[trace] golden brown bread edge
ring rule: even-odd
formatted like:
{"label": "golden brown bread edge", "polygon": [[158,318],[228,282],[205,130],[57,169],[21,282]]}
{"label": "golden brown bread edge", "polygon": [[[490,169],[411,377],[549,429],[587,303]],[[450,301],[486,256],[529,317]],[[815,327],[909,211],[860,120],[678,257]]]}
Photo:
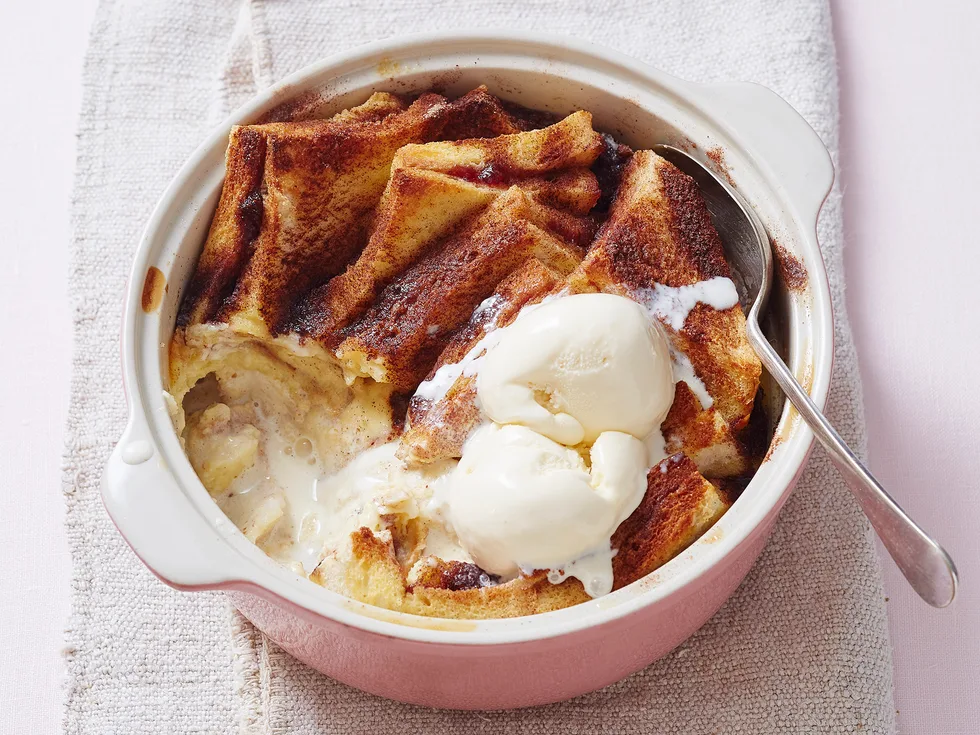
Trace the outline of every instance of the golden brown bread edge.
{"label": "golden brown bread edge", "polygon": [[[402,435],[397,456],[410,464],[425,464],[461,455],[463,444],[471,432],[483,419],[476,395],[475,378],[471,376],[460,376],[441,399],[433,401],[416,395],[409,403],[407,429]],[[513,321],[524,306],[539,302],[547,296],[559,291],[565,286],[565,274],[536,259],[531,259],[509,277],[501,282],[487,302],[470,319],[467,325],[454,334],[427,375],[430,380],[441,366],[460,362],[490,330],[507,326]]]}
{"label": "golden brown bread edge", "polygon": [[419,261],[382,292],[363,317],[344,332],[349,336],[338,346],[337,354],[351,370],[393,385],[398,392],[411,394],[430,371],[454,333],[469,321],[474,311],[494,290],[498,284],[530,260],[535,260],[562,274],[569,274],[581,261],[585,250],[574,242],[586,239],[579,234],[565,239],[557,235],[555,221],[569,220],[567,229],[578,228],[587,232],[589,222],[536,202],[519,187],[514,186],[504,192],[471,223],[435,252]]}
{"label": "golden brown bread edge", "polygon": [[[415,580],[408,579],[405,561],[398,556],[400,541],[397,532],[386,540],[363,527],[352,535],[353,560],[347,568],[346,582],[349,593],[357,600],[400,612],[427,616],[462,619],[485,619],[514,617],[553,611],[591,600],[578,579],[570,578],[556,585],[548,581],[546,569],[500,584],[490,584],[486,574],[473,564],[445,561],[432,557],[421,561],[421,572]],[[702,477],[693,461],[678,453],[649,470],[647,490],[638,508],[619,528],[613,538],[613,546],[619,550],[613,559],[614,589],[619,589],[646,576],[686,549],[723,514],[730,504],[723,492]]]}
{"label": "golden brown bread edge", "polygon": [[[377,304],[400,276],[411,284],[425,271],[435,292],[435,242],[455,242],[459,253],[467,230],[499,201],[525,208],[522,220],[554,239],[552,253],[565,251],[570,257],[540,257],[542,249],[531,246],[511,266],[484,278],[472,278],[481,294],[491,287],[500,298],[492,316],[500,324],[508,323],[523,306],[563,287],[630,294],[636,289],[656,284],[685,285],[729,271],[695,184],[652,153],[640,152],[631,158],[607,220],[584,261],[566,281],[567,274],[581,259],[582,232],[591,236],[592,221],[583,219],[600,196],[591,166],[605,145],[592,129],[586,112],[574,116],[564,132],[517,136],[542,121],[516,117],[482,89],[453,102],[425,94],[410,105],[391,95],[376,95],[363,105],[322,122],[276,123],[233,130],[228,151],[228,174],[206,246],[181,310],[180,324],[226,321],[258,337],[301,327],[336,345],[340,340],[376,360],[385,357],[384,342],[371,332],[380,328]],[[391,540],[389,543],[365,529],[353,535],[354,560],[348,578],[352,596],[390,608],[443,617],[508,617],[564,607],[588,599],[577,580],[550,584],[542,572],[500,586],[460,587],[460,579],[474,579],[458,562],[435,561],[410,584]],[[688,355],[716,404],[705,412],[685,385],[664,425],[669,448],[690,454],[715,468],[719,477],[745,471],[748,459],[733,436],[747,422],[754,392],[752,362],[743,355],[744,321],[737,307],[720,320],[700,305],[671,342]],[[615,565],[617,588],[652,571],[695,540],[728,506],[725,496],[681,453],[667,461],[666,471],[651,470],[646,498],[614,538],[626,551]],[[479,320],[463,319],[477,297],[471,294],[449,311],[454,325],[437,349],[428,344],[413,349],[426,357],[407,368],[390,368],[391,379],[409,391],[442,363],[458,361],[482,332]],[[470,202],[420,235],[408,256],[394,265],[369,251],[374,238],[384,249],[405,238],[406,212],[425,210],[412,194],[430,190],[429,204],[460,196]],[[347,279],[359,286],[352,297],[332,298],[348,310],[330,328],[322,328],[338,310],[325,307],[332,280],[359,260],[371,267],[365,279]],[[342,174],[328,182],[317,180],[324,165],[344,165],[382,171],[388,158],[390,174],[347,186]],[[437,445],[433,454],[451,453],[465,432],[455,438],[425,436],[425,421],[410,427],[404,446]],[[414,144],[468,130],[515,137],[502,140]],[[441,407],[443,423],[454,424],[454,411],[465,427],[475,405],[464,401]],[[341,136],[355,140],[350,157],[329,158]],[[339,223],[329,212],[337,202],[354,202]],[[735,359],[712,347],[713,340],[735,349]],[[731,380],[717,367],[727,363],[738,373]],[[442,310],[437,307],[417,316],[420,324]],[[397,296],[388,291],[389,306],[399,304]]]}

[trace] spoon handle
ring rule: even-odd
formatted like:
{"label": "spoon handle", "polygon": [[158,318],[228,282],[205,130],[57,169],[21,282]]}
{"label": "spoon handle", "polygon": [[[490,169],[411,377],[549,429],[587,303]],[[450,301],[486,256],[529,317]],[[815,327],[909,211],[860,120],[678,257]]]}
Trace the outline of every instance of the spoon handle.
{"label": "spoon handle", "polygon": [[899,506],[855,455],[817,407],[765,337],[755,319],[748,319],[748,340],[766,369],[776,381],[832,459],[882,542],[906,579],[923,600],[936,607],[944,607],[952,602],[957,590],[957,572],[953,561],[942,547],[919,527]]}

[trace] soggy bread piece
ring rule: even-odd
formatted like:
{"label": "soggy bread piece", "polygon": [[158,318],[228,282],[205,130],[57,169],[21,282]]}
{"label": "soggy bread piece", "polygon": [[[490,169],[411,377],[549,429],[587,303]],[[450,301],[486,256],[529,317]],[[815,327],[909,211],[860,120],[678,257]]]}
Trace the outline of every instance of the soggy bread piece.
{"label": "soggy bread piece", "polygon": [[252,542],[261,546],[265,540],[277,532],[277,528],[284,517],[287,500],[282,492],[267,495],[253,510],[240,528],[243,534]]}
{"label": "soggy bread piece", "polygon": [[253,424],[233,420],[233,409],[224,403],[216,403],[191,415],[188,419],[185,447],[190,461],[195,471],[210,494],[216,496],[226,491],[234,479],[254,465],[258,456],[260,433]]}

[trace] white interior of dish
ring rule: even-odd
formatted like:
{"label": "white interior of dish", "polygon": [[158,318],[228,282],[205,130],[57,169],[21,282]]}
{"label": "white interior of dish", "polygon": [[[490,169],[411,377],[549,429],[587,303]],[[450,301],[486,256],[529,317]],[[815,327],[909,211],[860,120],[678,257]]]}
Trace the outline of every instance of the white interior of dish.
{"label": "white interior of dish", "polygon": [[[486,83],[492,93],[523,105],[561,114],[584,108],[594,114],[594,126],[639,149],[662,141],[692,148],[695,156],[720,146],[730,175],[764,220],[772,235],[803,262],[809,274],[809,288],[801,294],[777,289],[770,305],[789,338],[784,350],[788,364],[809,386],[819,405],[826,399],[832,356],[832,325],[826,279],[814,237],[817,201],[810,210],[788,199],[753,151],[710,110],[710,89],[686,84],[610,52],[597,53],[592,47],[567,48],[527,39],[443,39],[374,44],[302,71],[240,110],[200,147],[169,188],[151,221],[137,255],[127,301],[123,349],[131,406],[145,416],[152,441],[183,496],[205,525],[235,552],[236,561],[213,586],[242,587],[266,596],[288,600],[304,609],[357,627],[415,640],[473,643],[509,642],[555,635],[623,615],[674,592],[725,556],[785,500],[811,444],[811,435],[786,405],[776,426],[781,442],[738,500],[709,534],[711,543],[700,541],[656,572],[656,583],[639,582],[600,599],[561,611],[525,618],[485,621],[459,627],[366,606],[330,592],[274,563],[227,521],[196,476],[179,445],[163,399],[168,345],[180,299],[205,239],[223,179],[227,132],[232,124],[254,122],[282,103],[302,98],[303,116],[325,116],[361,102],[376,90],[411,93],[434,88],[454,96]],[[169,286],[160,310],[146,315],[140,308],[141,284],[150,265],[161,269]]]}

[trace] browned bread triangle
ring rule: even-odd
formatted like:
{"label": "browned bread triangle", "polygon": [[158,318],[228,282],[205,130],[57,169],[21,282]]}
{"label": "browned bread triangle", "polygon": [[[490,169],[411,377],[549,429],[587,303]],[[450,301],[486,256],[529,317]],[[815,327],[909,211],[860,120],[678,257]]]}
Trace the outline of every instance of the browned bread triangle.
{"label": "browned bread triangle", "polygon": [[[717,277],[732,277],[720,240],[695,182],[667,161],[649,151],[637,151],[628,164],[609,216],[584,262],[570,280],[576,290],[593,289],[623,294],[644,303],[647,293],[656,286],[683,287]],[[707,476],[726,477],[742,474],[750,468],[738,433],[748,424],[761,375],[761,364],[747,341],[744,316],[739,305],[720,311],[700,302],[693,308],[679,331],[665,320],[661,322],[675,352],[687,359],[713,402],[704,408],[681,383],[673,407],[663,428],[668,448],[694,457]]]}
{"label": "browned bread triangle", "polygon": [[[230,133],[225,186],[201,257],[183,301],[171,349],[171,389],[178,404],[199,380],[212,372],[221,390],[235,388],[243,371],[260,373],[270,394],[319,449],[335,453],[338,467],[365,447],[397,437],[408,412],[398,456],[414,465],[459,456],[466,437],[481,420],[473,375],[463,373],[437,392],[423,390],[407,403],[421,382],[464,360],[490,331],[511,324],[523,307],[562,292],[608,291],[639,300],[656,286],[681,287],[731,273],[695,183],[650,151],[632,152],[597,134],[586,111],[559,120],[509,106],[480,88],[454,101],[429,93],[410,102],[382,93],[328,120],[243,126]],[[662,429],[670,458],[651,470],[645,499],[614,535],[616,588],[635,581],[669,560],[700,536],[728,507],[731,498],[706,478],[744,477],[754,469],[758,453],[742,441],[762,370],[745,337],[745,321],[738,306],[721,310],[695,305],[681,329],[663,324],[674,351],[688,360],[712,401],[708,407],[682,382]],[[382,530],[362,528],[353,535],[345,586],[354,598],[404,612],[449,617],[497,617],[530,614],[575,604],[589,598],[575,579],[553,586],[542,571],[501,584],[486,585],[477,566],[425,556],[426,530],[418,520],[391,516]],[[187,431],[177,419],[195,467],[216,495],[259,450],[241,395],[192,414]],[[214,465],[210,448],[231,441],[237,450]],[[276,525],[275,513],[265,513],[263,528]]]}
{"label": "browned bread triangle", "polygon": [[291,308],[308,289],[340,273],[363,247],[373,211],[387,182],[392,158],[402,145],[437,138],[443,125],[439,113],[448,103],[439,95],[424,95],[407,107],[395,96],[377,93],[366,104],[328,120],[235,127],[230,134],[224,187],[205,247],[183,301],[179,325],[216,321],[229,323],[236,331],[261,336],[281,333],[288,328]]}
{"label": "browned bread triangle", "polygon": [[[593,175],[581,169],[592,164],[602,148],[601,138],[591,128],[591,115],[580,111],[547,128],[486,139],[477,139],[404,146],[393,159],[390,178],[384,192],[369,241],[358,259],[343,273],[309,295],[300,310],[299,327],[324,345],[335,346],[344,339],[344,330],[364,314],[378,299],[385,287],[426,256],[512,186],[520,187],[553,205],[564,203],[571,214],[585,215],[600,195]],[[560,231],[563,226],[582,239],[583,227],[556,214],[550,219],[557,235],[570,234]]]}

